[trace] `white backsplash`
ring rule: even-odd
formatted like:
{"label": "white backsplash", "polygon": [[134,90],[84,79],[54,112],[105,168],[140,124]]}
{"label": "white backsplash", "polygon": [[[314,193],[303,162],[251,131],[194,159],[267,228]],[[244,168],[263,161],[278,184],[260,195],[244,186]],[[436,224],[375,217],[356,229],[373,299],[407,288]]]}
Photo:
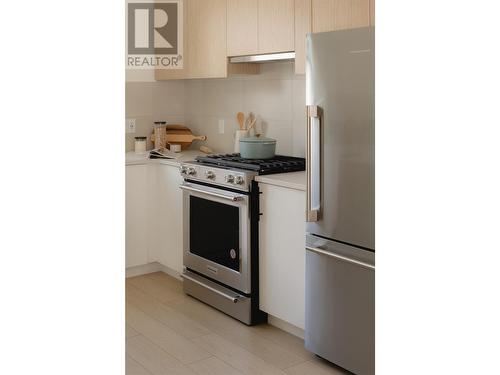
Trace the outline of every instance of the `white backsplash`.
{"label": "white backsplash", "polygon": [[[169,122],[184,123],[198,135],[205,135],[209,138],[203,143],[219,152],[232,152],[234,145],[234,133],[237,128],[236,112],[241,111],[247,114],[252,111],[257,117],[265,136],[277,139],[277,153],[296,156],[305,156],[305,77],[294,75],[294,63],[270,63],[261,65],[261,73],[257,75],[241,75],[223,79],[204,79],[155,82],[128,82],[126,89],[126,116],[137,119],[137,133],[126,135],[126,150],[133,150],[133,137],[150,134],[153,120],[163,120]],[[225,122],[225,134],[218,134],[218,124],[222,118]],[[198,148],[202,143],[198,142],[192,146]]]}
{"label": "white backsplash", "polygon": [[149,138],[149,136],[152,132],[154,121],[166,121],[170,123],[185,124],[185,82],[181,80],[174,80],[166,82],[126,82],[126,118],[136,118],[136,133],[125,134],[126,151],[130,151],[134,149],[134,137],[139,136],[148,136],[148,144],[146,148],[151,149],[153,145]]}

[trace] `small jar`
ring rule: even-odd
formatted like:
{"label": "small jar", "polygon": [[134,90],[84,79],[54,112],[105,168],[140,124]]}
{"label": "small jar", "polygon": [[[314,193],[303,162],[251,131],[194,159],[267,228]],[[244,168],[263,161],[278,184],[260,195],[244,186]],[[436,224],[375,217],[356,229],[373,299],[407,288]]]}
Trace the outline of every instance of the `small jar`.
{"label": "small jar", "polygon": [[146,152],[146,143],[147,137],[142,137],[135,137],[135,153],[142,153]]}

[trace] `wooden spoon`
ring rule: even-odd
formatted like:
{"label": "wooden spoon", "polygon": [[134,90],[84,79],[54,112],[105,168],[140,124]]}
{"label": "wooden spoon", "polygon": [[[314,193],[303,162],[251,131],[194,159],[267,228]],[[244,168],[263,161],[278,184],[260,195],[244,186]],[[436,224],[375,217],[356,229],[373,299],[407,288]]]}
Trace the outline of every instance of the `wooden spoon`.
{"label": "wooden spoon", "polygon": [[238,112],[237,114],[237,118],[239,125],[240,130],[244,130],[244,119],[245,117],[243,113],[242,112]]}
{"label": "wooden spoon", "polygon": [[250,131],[255,124],[257,119],[255,118],[254,117],[252,121],[251,121],[249,126],[248,127],[247,131]]}
{"label": "wooden spoon", "polygon": [[254,122],[255,117],[253,113],[251,112],[250,112],[246,120],[245,126],[244,130],[249,131],[251,128],[253,120]]}

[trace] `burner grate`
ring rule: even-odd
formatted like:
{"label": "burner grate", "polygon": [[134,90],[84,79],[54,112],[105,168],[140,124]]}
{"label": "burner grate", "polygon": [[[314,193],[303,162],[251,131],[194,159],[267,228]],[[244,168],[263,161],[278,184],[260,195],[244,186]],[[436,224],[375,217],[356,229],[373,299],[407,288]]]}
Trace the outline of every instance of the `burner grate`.
{"label": "burner grate", "polygon": [[305,170],[305,159],[303,158],[293,157],[278,155],[271,159],[249,159],[241,158],[240,154],[234,153],[236,154],[214,155],[200,156],[196,157],[196,161],[200,163],[231,168],[255,171],[261,175],[268,174],[281,173]]}

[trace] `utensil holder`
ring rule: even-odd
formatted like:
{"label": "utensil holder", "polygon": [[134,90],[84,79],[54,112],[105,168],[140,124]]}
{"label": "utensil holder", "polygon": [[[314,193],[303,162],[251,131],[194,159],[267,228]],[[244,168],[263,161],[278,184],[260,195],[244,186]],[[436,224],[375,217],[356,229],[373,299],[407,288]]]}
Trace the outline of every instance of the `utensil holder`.
{"label": "utensil holder", "polygon": [[237,130],[235,134],[235,139],[234,152],[239,154],[240,150],[239,140],[248,136],[248,131],[246,130]]}

